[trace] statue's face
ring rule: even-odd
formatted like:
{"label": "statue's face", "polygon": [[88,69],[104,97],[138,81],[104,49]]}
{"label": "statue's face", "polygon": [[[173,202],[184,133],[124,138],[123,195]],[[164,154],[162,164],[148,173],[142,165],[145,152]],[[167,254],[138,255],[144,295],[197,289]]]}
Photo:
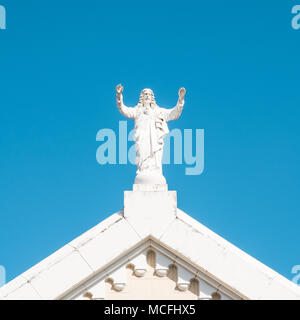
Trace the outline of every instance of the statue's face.
{"label": "statue's face", "polygon": [[153,91],[150,89],[144,89],[141,94],[141,99],[143,102],[143,104],[154,103],[155,103]]}
{"label": "statue's face", "polygon": [[152,99],[153,95],[152,91],[148,90],[146,90],[143,95],[144,95],[144,100],[145,102],[153,100]]}

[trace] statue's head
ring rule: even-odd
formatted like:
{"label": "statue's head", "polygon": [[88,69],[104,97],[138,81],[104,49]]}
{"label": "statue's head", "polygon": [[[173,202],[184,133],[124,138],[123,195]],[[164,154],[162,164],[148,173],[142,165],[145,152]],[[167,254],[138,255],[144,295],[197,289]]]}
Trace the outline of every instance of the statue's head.
{"label": "statue's head", "polygon": [[147,89],[143,89],[140,95],[139,104],[144,105],[145,103],[149,103],[150,105],[154,107],[156,104],[154,95],[153,90],[145,88]]}

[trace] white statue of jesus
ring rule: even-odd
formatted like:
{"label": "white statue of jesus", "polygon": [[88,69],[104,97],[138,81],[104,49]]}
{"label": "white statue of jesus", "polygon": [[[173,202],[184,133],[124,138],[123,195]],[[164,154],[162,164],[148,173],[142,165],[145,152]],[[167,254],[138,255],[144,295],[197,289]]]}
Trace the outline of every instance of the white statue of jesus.
{"label": "white statue of jesus", "polygon": [[182,87],[179,91],[179,96],[177,104],[174,108],[170,109],[162,108],[157,105],[155,101],[154,95],[151,89],[145,89],[141,91],[139,102],[136,107],[128,107],[123,104],[123,95],[122,97],[123,87],[120,83],[116,88],[117,96],[117,105],[122,115],[135,120],[135,133],[134,137],[136,152],[136,164],[138,168],[134,184],[166,184],[166,181],[162,173],[162,162],[164,138],[169,132],[167,124],[168,121],[175,120],[180,117],[183,107],[186,90]]}

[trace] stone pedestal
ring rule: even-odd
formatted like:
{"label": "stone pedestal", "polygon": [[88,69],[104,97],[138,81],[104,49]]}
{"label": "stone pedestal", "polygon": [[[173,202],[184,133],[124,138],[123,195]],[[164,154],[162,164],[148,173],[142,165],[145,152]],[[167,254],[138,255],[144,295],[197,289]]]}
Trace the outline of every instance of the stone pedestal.
{"label": "stone pedestal", "polygon": [[137,175],[135,179],[134,184],[151,185],[162,184],[166,184],[166,180],[161,171],[159,170],[154,170],[150,171],[145,171],[141,172]]}
{"label": "stone pedestal", "polygon": [[153,235],[154,237],[159,238],[170,224],[176,219],[177,211],[177,195],[176,191],[168,191],[168,188],[166,184],[158,185],[149,185],[135,184],[133,187],[133,191],[124,191],[124,218],[132,225],[135,230],[139,230],[139,235],[143,238],[149,235]]}

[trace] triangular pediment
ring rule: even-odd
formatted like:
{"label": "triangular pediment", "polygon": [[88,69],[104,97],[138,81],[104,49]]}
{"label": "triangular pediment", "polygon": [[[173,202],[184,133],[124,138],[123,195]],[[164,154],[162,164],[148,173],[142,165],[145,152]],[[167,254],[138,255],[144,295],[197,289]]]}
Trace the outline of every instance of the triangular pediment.
{"label": "triangular pediment", "polygon": [[168,250],[156,239],[149,237],[140,244],[125,255],[120,256],[118,260],[107,266],[69,292],[63,294],[58,299],[95,300],[110,299],[117,300],[121,299],[128,300],[152,300],[169,299],[174,300],[195,299],[206,300],[215,299],[228,300],[246,298],[228,288],[188,262],[186,258],[176,252]]}
{"label": "triangular pediment", "polygon": [[[125,192],[125,208],[107,218],[10,282],[0,289],[0,299],[14,300],[19,299],[49,300],[58,299],[121,299],[132,297],[131,299],[162,299],[167,296],[171,299],[209,299],[213,298],[230,299],[300,299],[300,288],[296,285],[216,234],[176,207],[176,194],[171,192],[164,193],[156,192],[150,194],[143,192],[128,192],[127,197]],[[154,257],[149,264],[149,251]]]}

